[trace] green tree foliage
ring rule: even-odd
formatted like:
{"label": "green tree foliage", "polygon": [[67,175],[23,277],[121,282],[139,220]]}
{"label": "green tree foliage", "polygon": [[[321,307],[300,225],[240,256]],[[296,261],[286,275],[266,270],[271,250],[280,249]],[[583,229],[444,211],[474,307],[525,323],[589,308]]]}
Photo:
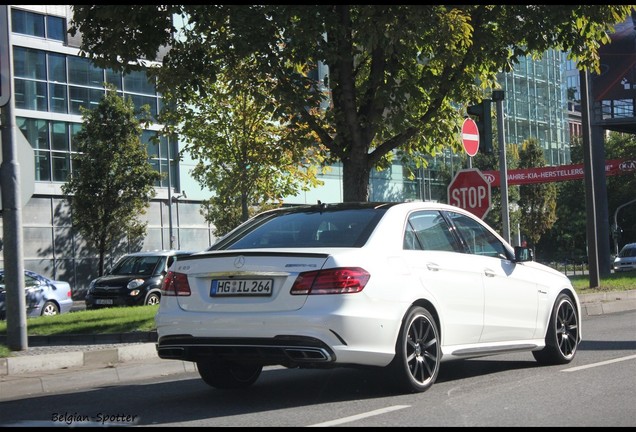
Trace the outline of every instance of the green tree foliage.
{"label": "green tree foliage", "polygon": [[105,255],[126,240],[135,241],[145,236],[146,224],[139,221],[138,216],[145,213],[151,199],[155,194],[153,183],[160,179],[160,174],[150,166],[145,146],[140,142],[141,130],[140,122],[136,116],[132,101],[124,101],[116,92],[114,88],[109,87],[105,95],[98,105],[93,110],[82,109],[83,127],[74,138],[79,152],[74,161],[76,165],[72,175],[61,188],[70,204],[73,224],[87,244],[99,253],[99,276],[103,275]]}
{"label": "green tree foliage", "polygon": [[557,191],[557,206],[556,211],[557,219],[551,230],[545,233],[536,245],[536,253],[541,261],[569,261],[580,263],[587,260],[587,218],[584,179],[560,182],[556,183]]}
{"label": "green tree foliage", "polygon": [[[522,216],[520,220],[521,228],[523,235],[531,246],[535,245],[544,233],[552,228],[556,220],[557,192],[557,186],[553,183],[542,183],[523,185],[519,185],[519,202],[520,212]],[[519,155],[519,168],[536,168],[546,166],[543,149],[535,138],[530,138],[523,143]]]}
{"label": "green tree foliage", "polygon": [[[187,140],[183,151],[189,152],[197,163],[192,172],[193,177],[203,186],[213,191],[215,196],[208,202],[215,205],[215,210],[203,213],[215,225],[217,236],[248,219],[255,209],[260,209],[269,204],[282,205],[283,198],[318,185],[316,166],[321,162],[316,146],[316,138],[308,131],[290,125],[294,120],[293,116],[283,119],[282,115],[275,115],[278,107],[270,92],[273,83],[255,83],[252,64],[245,62],[238,65],[229,73],[223,68],[217,68],[217,81],[206,82],[205,93],[191,94],[192,98],[181,98],[181,103],[163,117],[167,124],[174,125],[174,130]],[[163,96],[169,100],[175,97],[170,91]]]}
{"label": "green tree foliage", "polygon": [[[555,261],[572,261],[578,263],[586,260],[588,255],[587,248],[587,217],[585,179],[562,181],[557,183],[557,220],[553,228],[542,237],[537,246],[540,255],[543,259]],[[626,171],[619,174],[606,177],[606,190],[607,194],[609,225],[613,224],[614,213],[619,206],[636,198],[636,171]],[[604,141],[605,160],[617,160],[633,161],[636,154],[636,137],[632,134],[610,132]],[[636,220],[636,204],[623,207],[617,216],[618,224],[622,229],[621,237],[618,241],[619,247],[629,242],[636,242],[636,225],[632,221]],[[578,138],[573,138],[571,145],[571,158],[573,164],[584,164],[582,141]],[[614,252],[616,245],[610,231],[610,239],[611,251]]]}
{"label": "green tree foliage", "polygon": [[[272,92],[279,104],[279,113],[298,116],[299,121],[314,132],[332,159],[343,164],[343,201],[367,201],[370,169],[384,167],[395,154],[406,159],[435,154],[448,145],[459,149],[459,129],[466,104],[480,101],[495,84],[497,73],[511,70],[518,58],[527,55],[540,55],[550,48],[566,51],[583,68],[599,71],[599,46],[607,42],[614,25],[624,21],[632,10],[632,5],[468,5],[136,5],[74,5],[70,33],[82,32],[82,51],[100,66],[126,69],[143,67],[138,58],[154,59],[166,49],[162,67],[156,69],[162,87],[187,98],[189,93],[202,93],[215,78],[219,65],[233,66],[252,56],[257,61],[256,82],[264,82],[266,77],[272,77]],[[320,87],[309,73],[320,63],[328,66],[328,76],[318,76]],[[177,32],[173,16],[187,17],[187,24]]]}

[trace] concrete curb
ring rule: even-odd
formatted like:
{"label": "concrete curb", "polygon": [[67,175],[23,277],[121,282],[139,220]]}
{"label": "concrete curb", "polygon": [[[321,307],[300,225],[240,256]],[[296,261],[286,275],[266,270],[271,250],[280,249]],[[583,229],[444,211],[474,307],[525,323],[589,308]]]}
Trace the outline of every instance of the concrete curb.
{"label": "concrete curb", "polygon": [[81,367],[99,367],[112,366],[119,363],[129,362],[139,360],[158,359],[155,343],[141,343],[115,348],[108,348],[91,351],[76,351],[2,358],[0,360],[0,376],[26,374],[38,371],[48,371],[58,369],[71,369]]}
{"label": "concrete curb", "polygon": [[636,310],[636,290],[631,290],[627,291],[619,291],[603,293],[598,293],[581,295],[580,298],[583,316],[591,316],[600,315],[608,313],[620,312],[630,310]]}
{"label": "concrete curb", "polygon": [[[113,366],[105,365],[98,367],[94,365],[81,367],[34,372],[16,375],[0,376],[0,400],[14,400],[20,398],[39,395],[47,393],[53,393],[76,390],[90,387],[109,386],[118,383],[128,383],[136,380],[151,379],[163,376],[167,376],[192,372],[196,372],[195,364],[190,362],[158,359],[155,353],[155,358],[118,364]],[[44,357],[44,355],[32,357]]]}

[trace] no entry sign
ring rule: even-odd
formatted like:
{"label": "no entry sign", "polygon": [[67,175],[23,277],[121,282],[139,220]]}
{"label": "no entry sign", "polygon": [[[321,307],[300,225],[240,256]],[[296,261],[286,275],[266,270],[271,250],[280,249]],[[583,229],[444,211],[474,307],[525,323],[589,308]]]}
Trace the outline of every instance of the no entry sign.
{"label": "no entry sign", "polygon": [[472,157],[476,155],[478,151],[480,139],[479,134],[478,127],[475,121],[470,118],[466,118],[463,123],[461,131],[462,144],[467,154]]}

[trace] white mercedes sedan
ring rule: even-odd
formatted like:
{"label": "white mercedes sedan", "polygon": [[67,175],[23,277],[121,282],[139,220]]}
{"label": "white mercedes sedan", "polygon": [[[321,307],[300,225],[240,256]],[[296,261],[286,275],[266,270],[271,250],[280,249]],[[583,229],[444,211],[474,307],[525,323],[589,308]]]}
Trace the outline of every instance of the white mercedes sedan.
{"label": "white mercedes sedan", "polygon": [[277,365],[292,368],[375,367],[387,374],[387,382],[401,392],[424,392],[435,382],[443,362],[526,350],[541,364],[566,364],[574,358],[581,339],[581,307],[576,293],[566,276],[533,260],[532,249],[510,246],[495,231],[470,213],[449,205],[426,202],[401,203],[343,203],[283,208],[261,213],[230,232],[209,249],[177,260],[164,279],[160,306],[156,316],[158,357],[195,362],[202,380],[216,389],[246,388],[256,382],[264,366]]}

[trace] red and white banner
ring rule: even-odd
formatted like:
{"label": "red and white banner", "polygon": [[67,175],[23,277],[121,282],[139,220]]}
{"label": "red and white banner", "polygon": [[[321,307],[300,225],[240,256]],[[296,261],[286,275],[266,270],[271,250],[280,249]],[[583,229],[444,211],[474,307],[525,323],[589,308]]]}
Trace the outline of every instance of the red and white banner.
{"label": "red and white banner", "polygon": [[[574,164],[572,165],[566,165],[547,167],[508,170],[507,175],[509,185],[519,185],[562,181],[584,179],[584,164]],[[636,160],[607,160],[605,167],[605,172],[606,176],[624,174],[636,171]],[[482,171],[483,176],[489,181],[492,187],[500,187],[500,171],[490,170],[492,171]]]}

